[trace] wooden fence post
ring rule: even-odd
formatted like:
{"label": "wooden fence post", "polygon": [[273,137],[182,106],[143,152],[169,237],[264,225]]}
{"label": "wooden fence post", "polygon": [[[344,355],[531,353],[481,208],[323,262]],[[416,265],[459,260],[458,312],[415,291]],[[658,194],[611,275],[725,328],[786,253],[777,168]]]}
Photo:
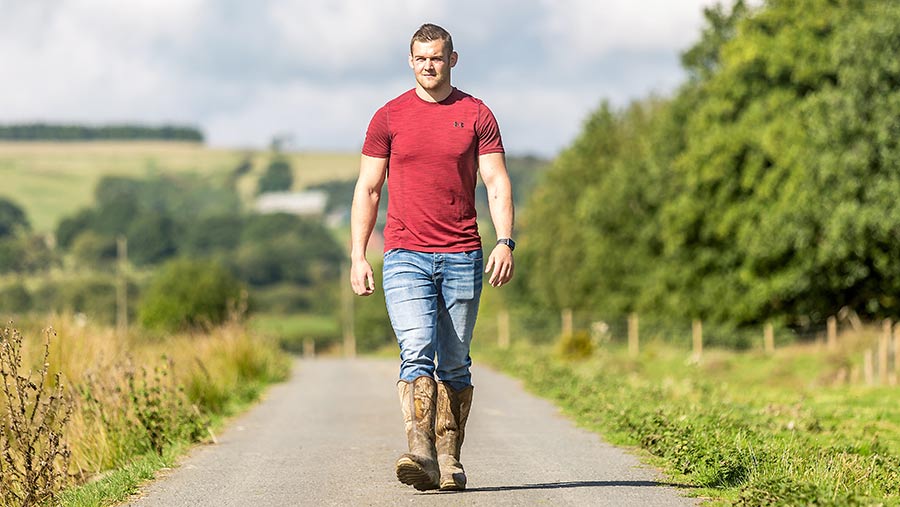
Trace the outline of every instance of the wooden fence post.
{"label": "wooden fence post", "polygon": [[566,308],[562,310],[561,318],[562,328],[562,336],[568,336],[572,335],[573,331],[573,313],[571,308]]}
{"label": "wooden fence post", "polygon": [[896,385],[899,377],[900,377],[900,323],[894,327],[893,340],[893,378],[892,385]]}
{"label": "wooden fence post", "polygon": [[123,235],[119,235],[116,240],[117,248],[116,279],[116,329],[119,337],[124,336],[128,330],[128,286],[126,274],[128,258],[127,238]]}
{"label": "wooden fence post", "polygon": [[631,313],[628,317],[628,349],[630,357],[636,357],[639,353],[639,319],[637,313]]}
{"label": "wooden fence post", "polygon": [[764,329],[764,350],[766,354],[773,354],[775,349],[774,344],[774,331],[772,323],[766,323]]}
{"label": "wooden fence post", "polygon": [[835,316],[829,316],[827,320],[827,345],[830,350],[834,350],[837,345],[837,320]]}
{"label": "wooden fence post", "polygon": [[867,349],[864,353],[863,361],[864,365],[864,378],[866,385],[870,386],[874,384],[873,359],[873,353],[872,349]]}
{"label": "wooden fence post", "polygon": [[694,319],[692,324],[693,346],[693,358],[697,361],[701,360],[703,351],[703,340],[702,321],[699,319]]}
{"label": "wooden fence post", "polygon": [[888,358],[889,346],[892,334],[892,322],[890,318],[885,318],[882,323],[882,334],[879,340],[878,355],[878,365],[879,381],[881,385],[887,385],[888,381]]}
{"label": "wooden fence post", "polygon": [[498,348],[505,349],[509,348],[510,344],[509,314],[508,310],[504,309],[499,312],[497,326],[498,324]]}

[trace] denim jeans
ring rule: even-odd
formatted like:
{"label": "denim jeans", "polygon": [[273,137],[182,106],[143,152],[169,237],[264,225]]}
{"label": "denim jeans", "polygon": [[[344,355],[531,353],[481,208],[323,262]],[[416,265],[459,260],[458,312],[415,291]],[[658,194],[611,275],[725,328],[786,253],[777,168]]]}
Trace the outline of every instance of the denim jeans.
{"label": "denim jeans", "polygon": [[426,253],[393,248],[384,254],[383,285],[388,313],[400,347],[401,355],[400,380],[411,381],[423,375],[435,378],[458,390],[471,385],[470,367],[471,363],[469,352],[481,294],[483,274],[483,255],[481,250],[458,253]]}

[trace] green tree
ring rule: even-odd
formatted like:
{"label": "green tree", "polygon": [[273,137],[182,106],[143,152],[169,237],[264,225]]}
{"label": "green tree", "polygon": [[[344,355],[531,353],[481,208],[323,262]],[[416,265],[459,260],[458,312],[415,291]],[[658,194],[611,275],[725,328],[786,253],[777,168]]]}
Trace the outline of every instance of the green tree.
{"label": "green tree", "polygon": [[289,191],[293,184],[293,172],[289,161],[281,155],[276,155],[272,160],[267,167],[265,172],[260,178],[258,184],[258,189],[259,193],[283,191]]}
{"label": "green tree", "polygon": [[27,217],[23,209],[12,201],[8,199],[0,197],[0,239],[8,237],[14,236],[24,231],[28,231],[30,227]]}
{"label": "green tree", "polygon": [[175,255],[178,248],[176,243],[177,231],[178,226],[173,219],[163,214],[151,213],[144,213],[131,223],[128,230],[128,252],[129,260],[139,266],[159,263]]}

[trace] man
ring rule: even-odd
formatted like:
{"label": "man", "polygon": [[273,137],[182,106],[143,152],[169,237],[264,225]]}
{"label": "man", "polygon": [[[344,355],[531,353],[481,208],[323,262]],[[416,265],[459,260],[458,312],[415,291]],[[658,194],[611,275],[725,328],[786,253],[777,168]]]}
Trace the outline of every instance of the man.
{"label": "man", "polygon": [[[493,114],[481,101],[451,86],[451,71],[458,59],[449,33],[437,25],[425,24],[411,37],[409,62],[417,85],[377,110],[367,130],[351,214],[351,284],[356,295],[367,296],[376,291],[372,269],[364,254],[376,220],[382,186],[387,176],[390,196],[386,221],[383,274],[386,305],[401,351],[399,392],[410,450],[395,463],[398,480],[419,489],[464,490],[467,480],[459,458],[472,397],[469,350],[485,272],[494,288],[507,284],[513,275],[513,203],[500,132]],[[476,220],[475,197],[476,171],[480,172],[488,192],[491,217],[499,240],[484,264]]]}

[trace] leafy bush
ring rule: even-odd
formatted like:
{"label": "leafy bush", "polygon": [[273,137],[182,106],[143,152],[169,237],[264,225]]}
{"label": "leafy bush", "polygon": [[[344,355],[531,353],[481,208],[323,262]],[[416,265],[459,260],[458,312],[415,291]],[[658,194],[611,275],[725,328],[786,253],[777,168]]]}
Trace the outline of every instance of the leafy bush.
{"label": "leafy bush", "polygon": [[167,262],[153,279],[140,306],[140,321],[146,328],[168,331],[215,325],[225,322],[230,305],[235,305],[241,296],[242,287],[232,274],[219,263],[211,261],[184,259],[179,259]]}

